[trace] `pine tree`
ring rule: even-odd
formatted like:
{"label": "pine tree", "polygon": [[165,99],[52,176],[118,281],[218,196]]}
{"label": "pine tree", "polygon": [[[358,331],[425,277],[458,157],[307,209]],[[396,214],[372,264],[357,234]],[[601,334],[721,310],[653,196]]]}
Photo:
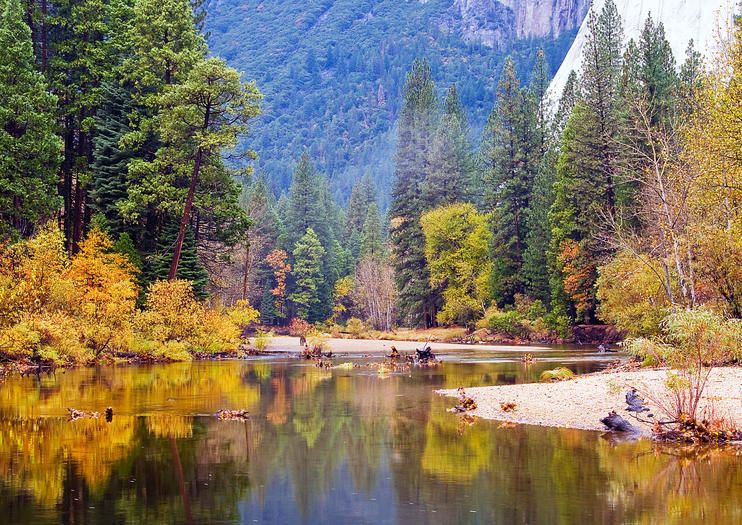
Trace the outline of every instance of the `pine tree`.
{"label": "pine tree", "polygon": [[293,252],[295,262],[293,272],[295,284],[295,291],[288,296],[293,303],[300,318],[314,322],[322,319],[320,291],[319,289],[322,282],[322,274],[321,269],[322,261],[325,251],[312,228],[308,228],[304,236],[296,242]]}
{"label": "pine tree", "polygon": [[703,70],[701,54],[695,49],[693,40],[691,38],[686,49],[686,59],[681,67],[679,76],[680,88],[680,101],[685,112],[688,113],[692,111],[694,106],[695,96],[702,87]]}
{"label": "pine tree", "polygon": [[128,163],[133,153],[120,145],[121,138],[130,131],[128,116],[133,109],[131,90],[114,80],[105,83],[102,87],[101,103],[96,116],[94,144],[94,161],[92,166],[91,195],[95,209],[104,215],[108,224],[114,232],[123,232],[124,224],[117,204],[126,198],[128,182]]}
{"label": "pine tree", "polygon": [[363,258],[368,256],[377,257],[382,257],[384,254],[384,240],[379,212],[375,203],[372,203],[368,208],[366,219],[364,223],[360,257]]}
{"label": "pine tree", "polygon": [[267,325],[269,326],[275,324],[279,317],[279,315],[275,303],[275,298],[271,291],[272,288],[268,281],[266,282],[259,302],[260,320],[263,325]]}
{"label": "pine tree", "polygon": [[[209,283],[209,276],[208,272],[198,259],[196,239],[190,227],[185,231],[176,277],[178,279],[192,280],[195,295],[200,298],[208,297],[207,287]],[[159,242],[157,252],[151,259],[151,267],[146,276],[148,282],[168,279],[173,258],[176,241],[178,237],[179,227],[178,223],[173,221],[166,226]]]}
{"label": "pine tree", "polygon": [[4,50],[0,67],[0,237],[17,234],[30,235],[40,219],[52,216],[56,211],[59,204],[56,194],[57,173],[60,157],[60,141],[54,133],[53,111],[56,107],[57,98],[48,93],[44,77],[36,71],[30,29],[23,20],[23,12],[20,0],[6,0],[0,23],[0,48]]}
{"label": "pine tree", "polygon": [[489,189],[486,202],[489,209],[494,210],[491,221],[493,235],[491,247],[492,271],[491,294],[501,305],[510,302],[514,294],[523,292],[523,278],[520,273],[525,242],[528,231],[526,218],[538,157],[534,131],[535,112],[532,98],[520,87],[512,60],[508,58],[498,85],[497,103],[490,116],[485,128],[480,156],[482,164],[485,168],[485,180]]}
{"label": "pine tree", "polygon": [[394,255],[395,282],[399,291],[399,312],[401,320],[412,326],[432,326],[435,321],[437,307],[440,303],[439,294],[431,290],[424,250],[424,239],[418,219],[425,210],[425,204],[421,197],[425,178],[428,172],[428,161],[436,127],[437,105],[430,68],[427,61],[416,60],[406,80],[404,91],[404,102],[399,120],[397,153],[395,159],[394,180],[390,210],[391,224],[390,232]]}
{"label": "pine tree", "polygon": [[533,298],[541,300],[545,304],[549,304],[551,296],[547,253],[549,249],[551,240],[551,229],[549,223],[549,213],[554,201],[554,184],[556,180],[556,162],[557,152],[555,147],[550,147],[543,156],[541,164],[534,180],[526,219],[528,231],[526,235],[526,247],[523,254],[523,261],[522,272],[526,293]]}
{"label": "pine tree", "polygon": [[130,53],[124,60],[121,69],[123,80],[133,86],[133,110],[129,116],[132,130],[123,136],[120,145],[131,150],[133,155],[128,167],[129,186],[126,199],[119,203],[120,212],[127,223],[141,226],[142,235],[136,243],[146,251],[154,249],[163,224],[168,222],[173,209],[181,206],[182,191],[183,181],[188,176],[182,175],[178,184],[171,179],[175,174],[164,155],[157,161],[156,154],[161,148],[158,116],[164,107],[164,94],[175,85],[185,83],[195,64],[204,59],[206,52],[205,40],[195,31],[190,0],[137,0],[135,4],[128,34]]}
{"label": "pine tree", "polygon": [[563,131],[575,105],[578,99],[579,95],[578,77],[575,71],[571,71],[566,82],[559,100],[552,124],[553,130],[553,136],[559,139]]}
{"label": "pine tree", "polygon": [[552,235],[549,252],[549,265],[551,269],[552,307],[562,314],[573,313],[579,318],[589,322],[592,318],[595,306],[595,292],[594,288],[597,266],[606,249],[597,239],[607,204],[610,181],[603,177],[603,167],[601,163],[602,133],[599,116],[595,108],[580,100],[576,105],[563,133],[560,152],[556,167],[557,179],[554,185],[554,202],[549,213],[549,219]]}
{"label": "pine tree", "polygon": [[354,261],[358,261],[360,257],[364,223],[368,212],[369,206],[376,201],[376,193],[375,186],[368,172],[358,181],[354,184],[349,201],[344,228],[343,237],[346,247],[350,252]]}
{"label": "pine tree", "polygon": [[647,97],[651,104],[651,110],[652,124],[657,125],[661,124],[666,126],[671,125],[670,120],[673,112],[678,83],[675,61],[670,45],[665,36],[664,24],[660,23],[655,25],[650,14],[647,18],[639,40],[640,66],[640,80]]}
{"label": "pine tree", "polygon": [[327,223],[327,212],[324,208],[320,181],[321,175],[316,172],[306,151],[302,156],[296,168],[289,192],[288,208],[285,216],[286,238],[286,246],[293,247],[306,233],[307,229],[311,228],[318,238],[325,242],[329,242],[329,227]]}
{"label": "pine tree", "polygon": [[550,79],[547,62],[546,61],[543,48],[539,48],[536,60],[531,75],[529,90],[530,95],[535,104],[535,115],[534,142],[537,147],[538,157],[534,163],[538,164],[545,153],[548,146],[549,134],[549,109],[551,105],[548,95],[548,90]]}
{"label": "pine tree", "polygon": [[[224,60],[212,58],[196,64],[190,72],[185,82],[167,90],[160,100],[163,107],[158,119],[163,146],[157,153],[154,165],[161,180],[171,181],[173,175],[186,175],[190,180],[184,201],[179,233],[175,243],[173,259],[169,279],[175,278],[185,231],[190,220],[197,184],[201,178],[217,180],[211,172],[215,171],[216,177],[222,172],[220,155],[223,151],[236,146],[238,136],[247,133],[247,123],[260,114],[259,102],[262,97],[253,82],[245,83],[241,81],[239,72],[225,65]],[[235,185],[234,180],[218,177],[228,190]],[[236,223],[241,223],[240,211],[235,205]],[[258,158],[254,151],[248,151],[250,158]],[[231,196],[236,205],[237,191]]]}
{"label": "pine tree", "polygon": [[588,32],[584,47],[581,81],[581,90],[587,104],[594,111],[599,131],[599,148],[597,152],[600,168],[598,184],[605,188],[607,192],[605,202],[607,212],[613,214],[615,210],[614,179],[616,172],[616,141],[619,119],[617,91],[622,62],[623,34],[622,22],[613,0],[607,0],[598,16],[592,9],[588,15],[587,26]]}
{"label": "pine tree", "polygon": [[443,112],[435,136],[429,164],[429,169],[424,186],[424,197],[427,208],[468,200],[470,193],[470,187],[475,183],[472,179],[474,171],[469,134],[469,126],[465,111],[460,101],[455,83],[449,90],[445,99]]}
{"label": "pine tree", "polygon": [[64,151],[60,192],[64,200],[63,215],[64,232],[70,249],[74,253],[82,239],[91,215],[88,182],[91,176],[91,166],[93,158],[93,122],[100,100],[102,82],[110,76],[116,65],[117,57],[112,51],[112,39],[107,26],[108,4],[102,0],[57,0],[48,19],[51,55],[46,73],[52,91],[58,96]]}
{"label": "pine tree", "polygon": [[123,69],[125,79],[136,85],[135,102],[142,108],[135,117],[138,124],[138,133],[129,138],[132,143],[141,142],[146,134],[155,131],[151,118],[160,106],[159,98],[165,86],[179,83],[185,81],[194,65],[205,57],[206,51],[205,42],[195,29],[192,8],[188,0],[140,0],[135,3],[134,16],[130,33],[133,55],[124,62]]}

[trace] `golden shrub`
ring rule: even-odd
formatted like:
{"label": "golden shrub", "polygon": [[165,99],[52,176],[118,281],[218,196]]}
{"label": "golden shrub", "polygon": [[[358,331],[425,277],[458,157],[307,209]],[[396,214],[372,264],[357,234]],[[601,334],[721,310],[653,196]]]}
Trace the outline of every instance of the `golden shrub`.
{"label": "golden shrub", "polygon": [[113,243],[106,233],[94,228],[80,245],[79,253],[71,257],[65,252],[63,235],[55,224],[50,223],[31,239],[0,245],[0,353],[11,358],[50,361],[60,364],[93,362],[104,352],[129,352],[172,360],[188,360],[192,351],[216,352],[236,349],[241,341],[241,328],[257,320],[260,314],[247,303],[241,301],[223,313],[215,309],[208,309],[195,299],[191,282],[182,280],[154,282],[150,287],[144,310],[138,311],[136,305],[138,291],[135,281],[136,270],[125,256],[112,251]]}
{"label": "golden shrub", "polygon": [[248,301],[244,300],[240,300],[236,302],[235,306],[227,309],[227,315],[234,324],[240,328],[246,327],[253,323],[258,321],[260,315],[258,311],[250,305]]}
{"label": "golden shrub", "polygon": [[0,330],[0,352],[14,358],[31,357],[40,348],[40,337],[39,333],[32,329],[27,322],[21,322],[11,327]]}
{"label": "golden shrub", "polygon": [[204,309],[196,300],[193,291],[192,282],[184,280],[174,280],[172,281],[157,281],[150,286],[145,309],[138,317],[137,326],[140,331],[153,339],[162,343],[171,340],[184,340],[197,336]]}

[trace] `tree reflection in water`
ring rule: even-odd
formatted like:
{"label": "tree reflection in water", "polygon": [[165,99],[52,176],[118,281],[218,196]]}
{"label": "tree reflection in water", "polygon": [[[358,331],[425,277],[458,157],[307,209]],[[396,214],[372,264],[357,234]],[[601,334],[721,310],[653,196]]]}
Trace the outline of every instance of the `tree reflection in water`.
{"label": "tree reflection in water", "polygon": [[[742,482],[735,449],[692,449],[654,445],[648,442],[612,443],[591,432],[527,427],[500,428],[497,423],[480,420],[473,426],[462,426],[459,417],[444,411],[453,401],[433,394],[435,388],[533,380],[554,361],[524,368],[519,362],[445,363],[439,368],[383,377],[368,369],[322,370],[301,362],[275,359],[271,361],[187,363],[146,367],[94,368],[60,371],[47,377],[8,377],[0,388],[0,506],[9,523],[155,523],[269,521],[279,522],[472,523],[659,523],[742,522],[742,505],[737,501]],[[114,420],[94,419],[66,420],[66,407],[98,411],[114,406]],[[219,409],[248,409],[249,421],[219,421],[211,415]],[[583,360],[583,372],[597,365]]]}

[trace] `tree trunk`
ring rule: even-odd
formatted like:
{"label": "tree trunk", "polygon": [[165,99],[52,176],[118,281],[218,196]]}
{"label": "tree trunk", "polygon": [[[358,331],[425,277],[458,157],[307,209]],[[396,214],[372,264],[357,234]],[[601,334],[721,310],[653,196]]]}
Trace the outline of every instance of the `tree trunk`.
{"label": "tree trunk", "polygon": [[202,148],[199,147],[196,157],[190,185],[180,226],[178,236],[176,240],[174,252],[168,279],[172,281],[176,278],[177,271],[186,229],[189,219],[192,206],[195,189],[202,159]]}
{"label": "tree trunk", "polygon": [[74,163],[74,138],[73,119],[69,115],[64,118],[64,157],[62,165],[62,180],[60,183],[60,192],[63,197],[63,219],[65,239],[67,249],[71,249],[72,217],[72,177],[72,170]]}
{"label": "tree trunk", "polygon": [[248,282],[249,269],[250,247],[249,232],[246,240],[245,253],[246,260],[245,261],[244,274],[243,283],[242,300],[246,302],[247,298]]}
{"label": "tree trunk", "polygon": [[[84,184],[81,180],[80,173],[83,170],[78,166],[76,181],[74,204],[74,210],[71,245],[71,253],[75,254],[79,250],[79,246],[82,240],[85,209],[87,198],[87,191]],[[84,158],[87,159],[87,134],[84,132],[79,132],[78,153],[77,162]],[[85,118],[85,110],[81,114],[81,120]]]}

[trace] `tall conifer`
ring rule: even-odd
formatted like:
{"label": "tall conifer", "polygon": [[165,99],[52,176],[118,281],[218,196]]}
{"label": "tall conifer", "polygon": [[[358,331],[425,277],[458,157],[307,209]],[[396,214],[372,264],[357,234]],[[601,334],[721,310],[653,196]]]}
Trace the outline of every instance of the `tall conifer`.
{"label": "tall conifer", "polygon": [[0,61],[0,236],[18,233],[25,235],[31,234],[39,220],[51,216],[59,208],[56,193],[57,173],[60,157],[60,141],[54,133],[54,121],[53,112],[56,107],[57,97],[48,93],[44,77],[36,71],[30,30],[23,19],[23,12],[20,0],[6,0],[0,21],[0,47],[3,51],[3,57]]}
{"label": "tall conifer", "polygon": [[422,197],[424,182],[429,169],[430,150],[435,132],[438,110],[430,68],[427,61],[416,60],[405,83],[403,108],[399,119],[398,140],[391,205],[389,213],[391,218],[391,238],[394,255],[395,279],[399,293],[399,314],[404,323],[413,326],[431,326],[435,321],[439,295],[430,289],[428,272],[424,251],[424,237],[418,220],[425,209],[425,203]]}
{"label": "tall conifer", "polygon": [[464,201],[469,198],[470,193],[469,189],[472,185],[473,161],[469,136],[469,126],[465,111],[459,97],[456,84],[449,89],[444,101],[443,110],[434,139],[433,146],[430,153],[429,169],[424,186],[424,197],[427,207],[432,207]]}
{"label": "tall conifer", "polygon": [[534,138],[534,102],[526,91],[521,89],[512,60],[507,58],[498,87],[496,105],[493,109],[485,128],[480,156],[485,170],[485,180],[488,192],[486,201],[489,209],[494,210],[491,221],[493,235],[491,248],[492,270],[491,295],[500,303],[510,302],[514,294],[523,291],[521,270],[522,260],[528,228],[526,220],[538,155]]}

